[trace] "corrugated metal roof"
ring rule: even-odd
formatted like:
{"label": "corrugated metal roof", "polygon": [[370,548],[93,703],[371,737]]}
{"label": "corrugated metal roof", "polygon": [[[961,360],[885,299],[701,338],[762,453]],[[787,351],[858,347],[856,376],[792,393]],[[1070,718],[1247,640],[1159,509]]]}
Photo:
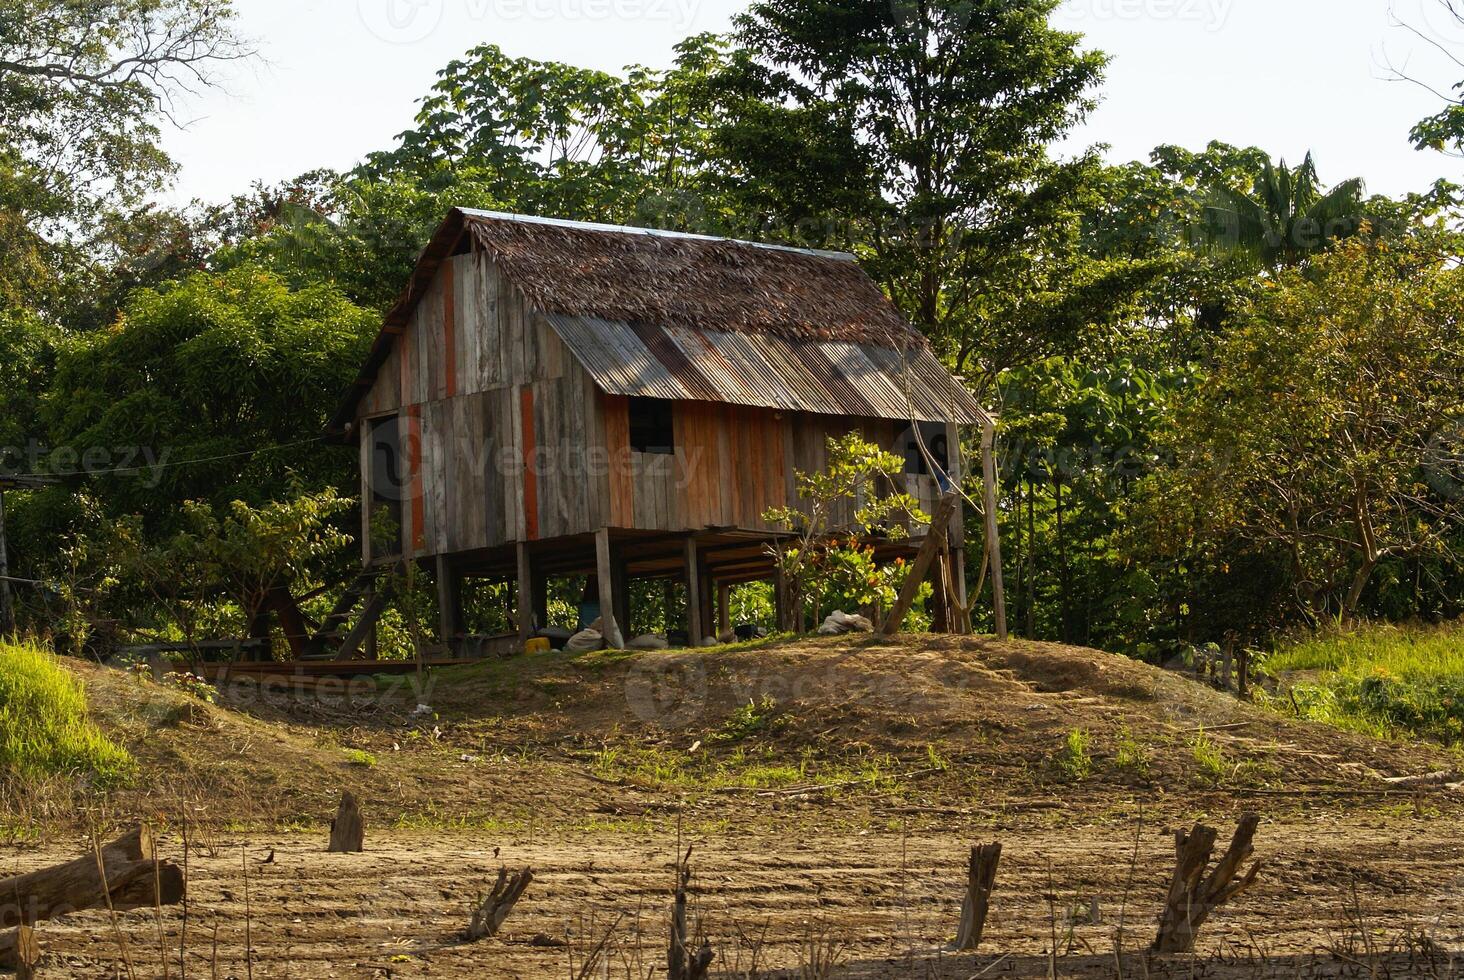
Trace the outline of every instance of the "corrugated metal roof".
{"label": "corrugated metal roof", "polygon": [[774,336],[628,324],[586,317],[545,314],[549,322],[601,388],[609,394],[679,400],[711,401],[784,410],[872,418],[985,424],[990,418],[968,391],[923,347],[904,352],[845,341],[794,341]]}

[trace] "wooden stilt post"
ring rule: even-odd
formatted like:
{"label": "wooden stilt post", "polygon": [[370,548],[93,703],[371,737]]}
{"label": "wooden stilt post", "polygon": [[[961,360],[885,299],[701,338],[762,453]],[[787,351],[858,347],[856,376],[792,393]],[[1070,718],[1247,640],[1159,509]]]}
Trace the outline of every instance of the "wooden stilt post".
{"label": "wooden stilt post", "polygon": [[435,567],[439,610],[439,642],[446,645],[451,649],[456,649],[456,637],[463,632],[461,598],[461,576],[446,555],[437,555]]}
{"label": "wooden stilt post", "polygon": [[718,602],[717,617],[719,639],[731,629],[730,618],[730,597],[731,587],[730,583],[722,582],[717,585]]}
{"label": "wooden stilt post", "polygon": [[596,531],[597,583],[604,638],[611,649],[624,649],[625,641],[616,619],[616,584],[613,580],[612,570],[614,566],[612,558],[609,527],[601,527]]}
{"label": "wooden stilt post", "polygon": [[942,495],[933,517],[930,529],[917,552],[898,597],[883,625],[882,630],[888,636],[898,632],[916,596],[939,552],[958,498],[954,493]]}
{"label": "wooden stilt post", "polygon": [[995,423],[988,422],[982,431],[983,503],[985,512],[986,544],[992,583],[995,624],[998,638],[1005,641],[1009,636],[1007,624],[1001,552],[996,508],[997,504],[995,445]]}
{"label": "wooden stilt post", "polygon": [[534,612],[538,598],[535,592],[531,557],[526,543],[521,541],[517,543],[517,623],[520,642],[526,644],[534,635],[536,631],[535,616]]}
{"label": "wooden stilt post", "polygon": [[684,554],[685,573],[687,589],[687,616],[690,647],[699,647],[706,635],[702,616],[701,578],[696,539],[690,536],[685,539]]}

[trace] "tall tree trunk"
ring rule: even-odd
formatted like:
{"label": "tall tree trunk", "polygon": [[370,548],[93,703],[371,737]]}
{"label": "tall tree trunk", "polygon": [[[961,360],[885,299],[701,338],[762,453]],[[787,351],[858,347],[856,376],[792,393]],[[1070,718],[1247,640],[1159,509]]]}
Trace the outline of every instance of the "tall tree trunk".
{"label": "tall tree trunk", "polygon": [[1035,525],[1035,481],[1029,476],[1027,483],[1028,499],[1027,518],[1030,549],[1031,569],[1027,579],[1026,618],[1025,634],[1028,639],[1036,639],[1036,603],[1037,543]]}
{"label": "tall tree trunk", "polygon": [[1070,603],[1071,581],[1063,518],[1064,514],[1063,505],[1062,478],[1054,474],[1055,514],[1057,542],[1059,553],[1061,592],[1060,602],[1061,636],[1064,643],[1070,644],[1072,640],[1070,624]]}

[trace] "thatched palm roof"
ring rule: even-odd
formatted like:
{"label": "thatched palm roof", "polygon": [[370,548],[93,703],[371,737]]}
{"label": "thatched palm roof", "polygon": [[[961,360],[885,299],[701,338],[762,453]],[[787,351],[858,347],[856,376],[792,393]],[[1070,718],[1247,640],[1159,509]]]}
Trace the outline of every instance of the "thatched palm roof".
{"label": "thatched palm roof", "polygon": [[848,253],[786,248],[725,239],[575,223],[532,220],[486,212],[463,211],[465,225],[477,243],[542,312],[636,324],[776,336],[791,340],[840,340],[895,349],[925,346],[925,341]]}

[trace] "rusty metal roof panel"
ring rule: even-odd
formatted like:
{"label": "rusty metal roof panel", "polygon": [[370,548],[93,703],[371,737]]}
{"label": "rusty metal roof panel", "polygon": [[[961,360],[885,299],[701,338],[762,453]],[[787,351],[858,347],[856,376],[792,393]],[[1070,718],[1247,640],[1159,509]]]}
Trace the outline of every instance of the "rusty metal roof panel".
{"label": "rusty metal roof panel", "polygon": [[548,321],[602,389],[611,394],[679,400],[710,401],[782,410],[857,417],[983,423],[987,417],[970,393],[944,369],[928,350],[897,351],[844,341],[792,341],[779,337],[616,322],[551,314]]}
{"label": "rusty metal roof panel", "polygon": [[950,419],[965,424],[985,424],[993,420],[967,388],[944,367],[929,349],[914,349],[904,352],[872,346],[863,346],[862,351],[886,376],[894,380],[903,398],[908,384],[909,400],[924,420]]}
{"label": "rusty metal roof panel", "polygon": [[735,333],[712,331],[696,331],[668,328],[667,333],[674,337],[681,349],[696,357],[707,375],[716,379],[721,394],[728,398],[735,396],[739,403],[783,410],[799,410],[800,404],[783,382],[781,373],[772,369],[766,351],[757,338]]}
{"label": "rusty metal roof panel", "polygon": [[547,318],[556,332],[590,374],[601,389],[609,394],[646,396],[674,400],[688,399],[694,397],[653,353],[628,324],[548,313]]}

